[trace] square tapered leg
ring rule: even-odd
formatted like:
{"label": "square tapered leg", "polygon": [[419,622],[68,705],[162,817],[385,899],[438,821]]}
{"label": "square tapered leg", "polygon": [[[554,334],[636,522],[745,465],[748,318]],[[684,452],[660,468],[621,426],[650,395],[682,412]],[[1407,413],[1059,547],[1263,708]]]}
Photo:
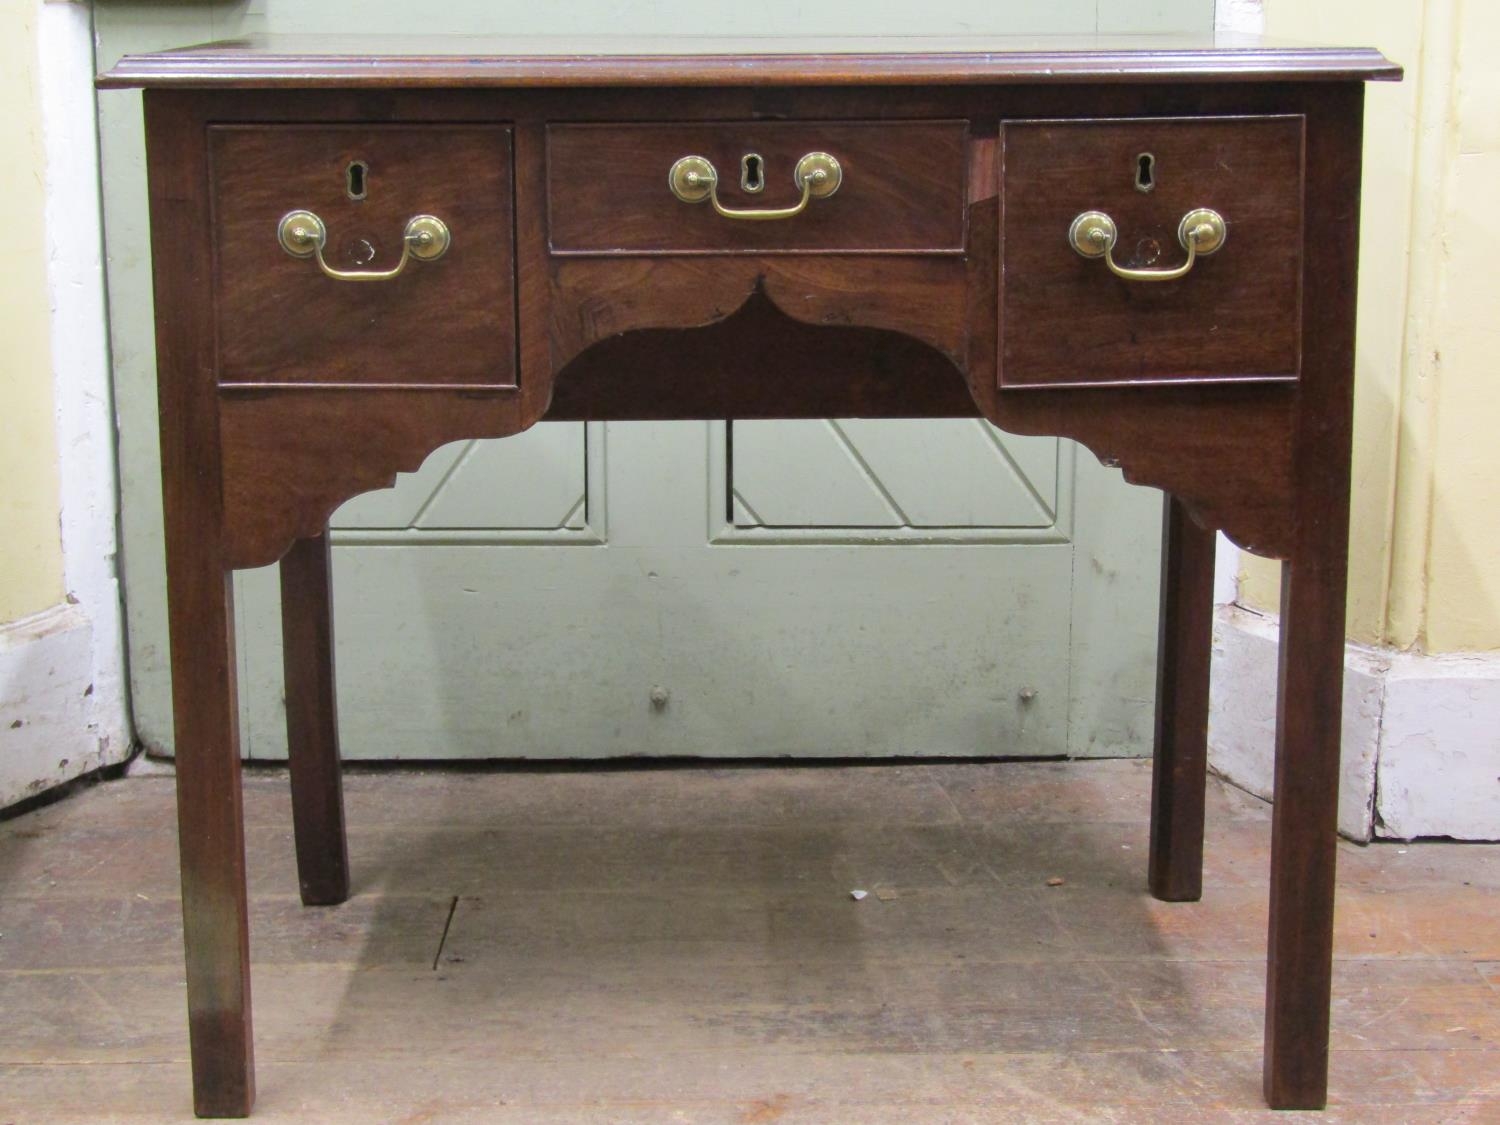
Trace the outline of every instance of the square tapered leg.
{"label": "square tapered leg", "polygon": [[350,889],[336,711],[330,555],[327,532],[318,537],[297,540],[280,562],[286,710],[296,851],[302,901],[307,905],[332,905],[346,901]]}
{"label": "square tapered leg", "polygon": [[1164,504],[1161,601],[1148,886],[1155,897],[1168,901],[1196,901],[1201,897],[1203,856],[1210,656],[1211,652],[1215,534],[1197,525],[1183,505],[1168,495]]}

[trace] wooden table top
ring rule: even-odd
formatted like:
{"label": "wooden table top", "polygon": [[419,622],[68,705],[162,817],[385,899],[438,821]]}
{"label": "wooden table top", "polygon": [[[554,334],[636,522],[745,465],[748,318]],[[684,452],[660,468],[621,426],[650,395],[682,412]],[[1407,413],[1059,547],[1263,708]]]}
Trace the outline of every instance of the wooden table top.
{"label": "wooden table top", "polygon": [[1210,35],[728,37],[712,36],[256,36],[159,52],[127,55],[97,80],[102,88],[149,87],[467,86],[484,87],[979,84],[1397,80],[1402,69],[1374,49],[1300,45],[1221,31]]}

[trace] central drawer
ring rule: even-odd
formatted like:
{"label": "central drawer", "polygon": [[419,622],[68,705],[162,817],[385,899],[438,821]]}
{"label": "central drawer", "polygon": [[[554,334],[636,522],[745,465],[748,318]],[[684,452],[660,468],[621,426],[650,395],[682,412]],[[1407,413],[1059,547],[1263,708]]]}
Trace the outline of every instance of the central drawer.
{"label": "central drawer", "polygon": [[[553,254],[632,255],[754,252],[959,254],[965,242],[966,123],[962,121],[880,122],[761,122],[747,121],[656,124],[558,124],[547,129],[549,236]],[[797,214],[769,220],[742,213],[794,210],[805,194],[794,173],[803,157],[820,153],[833,157],[839,177],[837,189],[823,198],[814,194]],[[708,197],[689,203],[675,194],[669,181],[674,166],[685,157],[698,157],[699,183],[709,167],[719,205],[743,218],[721,215]]]}

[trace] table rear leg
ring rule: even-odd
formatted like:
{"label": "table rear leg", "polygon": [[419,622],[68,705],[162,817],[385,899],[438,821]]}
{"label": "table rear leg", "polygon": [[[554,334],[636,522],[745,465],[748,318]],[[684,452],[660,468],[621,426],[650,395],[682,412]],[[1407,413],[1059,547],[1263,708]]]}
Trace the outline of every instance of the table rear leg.
{"label": "table rear leg", "polygon": [[348,899],[349,872],[337,727],[329,540],[327,534],[297,540],[280,564],[286,712],[295,839],[301,896],[305,905],[334,905]]}
{"label": "table rear leg", "polygon": [[1210,663],[1212,633],[1215,534],[1198,526],[1181,503],[1169,494],[1164,500],[1161,599],[1148,885],[1153,896],[1166,901],[1196,901],[1201,897]]}

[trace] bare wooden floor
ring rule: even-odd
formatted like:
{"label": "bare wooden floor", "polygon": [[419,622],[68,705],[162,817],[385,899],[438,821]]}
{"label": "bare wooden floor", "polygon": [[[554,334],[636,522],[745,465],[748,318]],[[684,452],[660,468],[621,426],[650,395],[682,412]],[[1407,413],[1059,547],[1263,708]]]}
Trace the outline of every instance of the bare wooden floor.
{"label": "bare wooden floor", "polygon": [[[1212,782],[1205,901],[1163,905],[1144,894],[1149,765],[1104,762],[873,767],[353,773],[347,783],[356,897],[338,909],[299,906],[284,774],[258,771],[246,776],[260,1121],[525,1123],[580,1122],[798,1123],[1315,1121],[1415,1123],[1500,1122],[1500,848],[1444,844],[1341,846],[1331,1110],[1324,1114],[1268,1114],[1258,1100],[1269,812],[1259,801]],[[170,777],[112,782],[0,825],[0,1122],[164,1122],[191,1119]]]}

